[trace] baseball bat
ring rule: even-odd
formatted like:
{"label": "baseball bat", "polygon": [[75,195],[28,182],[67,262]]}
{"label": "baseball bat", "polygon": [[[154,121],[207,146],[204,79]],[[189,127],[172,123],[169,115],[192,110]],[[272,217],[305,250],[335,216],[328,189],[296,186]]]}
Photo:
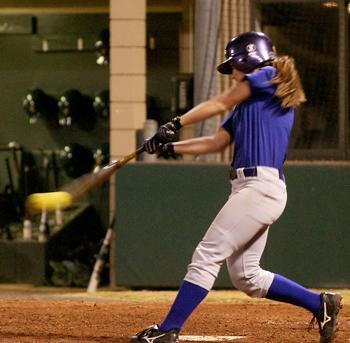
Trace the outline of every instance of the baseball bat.
{"label": "baseball bat", "polygon": [[29,211],[40,211],[44,209],[48,211],[56,210],[58,208],[64,208],[70,206],[74,200],[78,198],[90,190],[101,184],[111,177],[111,175],[126,164],[144,151],[144,147],[142,146],[135,151],[125,156],[119,160],[112,161],[96,173],[89,173],[82,176],[69,183],[60,190],[55,192],[41,193],[30,194],[26,201],[26,209]]}
{"label": "baseball bat", "polygon": [[54,182],[54,186],[56,190],[59,186],[59,169],[57,163],[56,155],[55,151],[52,151],[51,155],[52,165],[53,174]]}
{"label": "baseball bat", "polygon": [[12,152],[15,168],[17,177],[19,178],[21,173],[20,168],[20,164],[18,160],[17,153],[18,149],[20,152],[22,149],[19,144],[18,144],[15,142],[10,142],[8,145],[9,148]]}
{"label": "baseball bat", "polygon": [[[57,164],[56,155],[55,151],[52,151],[51,155],[52,165],[53,176],[54,184],[54,188],[57,189],[59,188],[59,168]],[[58,207],[55,211],[55,223],[58,227],[62,225],[63,223],[63,213],[61,209],[59,208]]]}
{"label": "baseball bat", "polygon": [[12,205],[16,215],[16,219],[19,220],[20,220],[21,216],[21,208],[18,197],[16,193],[14,183],[13,181],[11,168],[9,159],[8,157],[5,159],[7,172],[8,173],[9,183],[8,187],[9,193],[10,197],[11,195]]}
{"label": "baseball bat", "polygon": [[107,231],[101,247],[97,256],[97,257],[92,273],[90,277],[89,283],[87,288],[87,292],[95,292],[97,289],[100,282],[101,277],[101,273],[106,260],[106,258],[109,252],[109,248],[111,243],[113,234],[115,219],[115,215],[114,215]]}

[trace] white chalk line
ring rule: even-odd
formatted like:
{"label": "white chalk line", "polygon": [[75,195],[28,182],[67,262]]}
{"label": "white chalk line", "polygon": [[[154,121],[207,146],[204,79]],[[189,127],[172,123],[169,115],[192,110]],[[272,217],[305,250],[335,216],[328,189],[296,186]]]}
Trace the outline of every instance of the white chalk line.
{"label": "white chalk line", "polygon": [[215,342],[222,341],[226,342],[243,339],[247,338],[244,336],[201,336],[187,335],[183,335],[179,337],[180,339],[181,340],[197,342]]}

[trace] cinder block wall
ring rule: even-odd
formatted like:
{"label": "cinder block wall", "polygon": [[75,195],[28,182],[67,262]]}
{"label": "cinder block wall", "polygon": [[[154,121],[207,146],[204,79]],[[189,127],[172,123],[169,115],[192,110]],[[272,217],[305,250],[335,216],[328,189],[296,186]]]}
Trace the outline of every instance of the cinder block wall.
{"label": "cinder block wall", "polygon": [[[146,118],[146,0],[110,0],[110,80],[109,84],[110,96],[110,160],[118,159],[136,149],[136,133],[137,129],[141,128]],[[109,209],[111,217],[115,211],[116,204],[115,199],[115,178],[110,178],[110,185]],[[111,284],[115,284],[114,262],[114,249],[111,249],[110,260],[112,268],[110,268],[110,276]]]}
{"label": "cinder block wall", "polygon": [[[110,52],[111,56],[110,61],[110,100],[111,104],[110,127],[110,151],[111,159],[118,159],[131,152],[136,148],[136,130],[141,128],[146,118],[146,0],[110,0]],[[113,193],[115,188],[114,186],[115,182],[113,178],[111,180],[111,196],[110,206],[112,212],[115,206]]]}

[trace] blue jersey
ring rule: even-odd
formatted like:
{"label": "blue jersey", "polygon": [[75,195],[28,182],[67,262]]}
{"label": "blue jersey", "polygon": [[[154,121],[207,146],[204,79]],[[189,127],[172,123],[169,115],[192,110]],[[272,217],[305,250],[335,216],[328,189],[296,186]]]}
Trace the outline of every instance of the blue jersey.
{"label": "blue jersey", "polygon": [[229,132],[233,139],[234,143],[234,156],[231,164],[234,169],[249,167],[262,166],[272,167],[281,170],[287,153],[290,134],[293,125],[294,117],[294,108],[282,108],[277,97],[274,96],[277,87],[271,83],[271,79],[276,75],[276,69],[270,66],[266,66],[252,73],[245,75],[250,85],[251,95],[247,100],[236,106],[227,118],[226,117],[221,126]]}

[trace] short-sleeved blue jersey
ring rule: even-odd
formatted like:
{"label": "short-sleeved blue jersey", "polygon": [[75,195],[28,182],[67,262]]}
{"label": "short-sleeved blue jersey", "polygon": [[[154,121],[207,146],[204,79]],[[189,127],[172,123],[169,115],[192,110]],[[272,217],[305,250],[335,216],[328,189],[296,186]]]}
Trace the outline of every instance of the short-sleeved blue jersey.
{"label": "short-sleeved blue jersey", "polygon": [[264,166],[272,167],[281,170],[287,153],[290,134],[293,125],[294,117],[294,108],[282,108],[278,100],[274,95],[277,87],[271,83],[271,79],[276,75],[276,69],[270,66],[265,66],[252,73],[245,75],[250,85],[251,95],[247,100],[236,106],[227,118],[226,117],[221,126],[229,132],[233,139],[234,145],[234,156],[231,164],[234,169],[247,167]]}

